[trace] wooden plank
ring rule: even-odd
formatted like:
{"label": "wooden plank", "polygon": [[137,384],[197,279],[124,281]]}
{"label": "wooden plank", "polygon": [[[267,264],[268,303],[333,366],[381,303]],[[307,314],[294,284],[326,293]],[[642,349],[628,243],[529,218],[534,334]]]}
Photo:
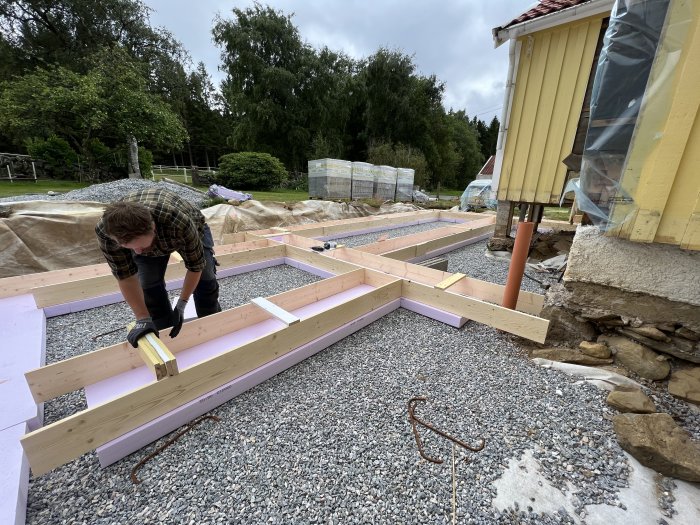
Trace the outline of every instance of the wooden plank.
{"label": "wooden plank", "polygon": [[216,388],[377,308],[399,298],[401,294],[401,286],[398,282],[387,285],[263,337],[198,364],[165,381],[154,382],[129,394],[73,415],[24,436],[21,441],[34,475],[41,475],[71,460]]}
{"label": "wooden plank", "polygon": [[[143,366],[143,361],[136,350],[127,341],[120,343],[33,370],[26,373],[25,377],[33,397],[37,403],[50,400],[56,397],[79,389],[125,371]],[[265,320],[267,315],[254,305],[248,304],[239,307],[188,322],[176,339],[172,339],[166,334],[161,334],[161,338],[170,352],[175,354],[228,333]],[[355,287],[365,282],[365,270],[350,264],[354,271],[273,296],[269,298],[285,310],[293,310]]]}
{"label": "wooden plank", "polygon": [[300,319],[296,316],[279,307],[270,301],[262,297],[252,298],[250,302],[264,310],[271,316],[276,318],[289,326],[290,325],[300,322]]}
{"label": "wooden plank", "polygon": [[406,260],[416,258],[439,249],[471,239],[485,235],[493,232],[495,228],[495,224],[488,224],[472,229],[463,229],[453,228],[456,232],[450,235],[419,243],[412,247],[410,246],[400,250],[390,251],[382,254],[385,257],[404,261]]}
{"label": "wooden plank", "polygon": [[520,312],[451,292],[441,290],[414,282],[403,280],[403,286],[402,297],[420,302],[440,309],[493,327],[539,343],[544,343],[550,321]]}
{"label": "wooden plank", "polygon": [[[345,248],[317,254],[321,257],[334,258],[349,262],[353,264],[431,286],[449,277],[450,273],[387,258],[388,257],[370,254],[351,249]],[[453,286],[452,291],[496,304],[501,304],[504,286],[489,282],[467,277]],[[516,310],[537,316],[541,311],[544,303],[544,296],[522,290],[519,294]],[[299,238],[295,236],[288,241],[295,244]]]}
{"label": "wooden plank", "polygon": [[229,233],[221,235],[220,239],[220,243],[216,245],[216,250],[218,250],[220,245],[226,245],[238,243],[248,240],[246,236],[246,232],[239,232],[235,233]]}
{"label": "wooden plank", "polygon": [[[492,231],[495,224],[495,216],[489,216],[476,221],[461,224],[457,224],[404,236],[373,243],[355,248],[357,250],[369,253],[380,254],[386,254],[405,249],[401,256],[397,257],[391,257],[403,260],[415,257],[422,254],[410,249],[419,245],[428,246],[423,243],[444,237],[446,241],[450,241],[450,236],[458,236],[462,233],[463,237],[456,237],[454,242],[440,243],[440,247],[455,243],[470,236],[463,232],[476,230],[483,232],[489,231],[488,225],[493,227],[489,229]],[[414,255],[404,256],[403,253],[407,255],[414,252]],[[422,253],[427,253],[428,250]]]}
{"label": "wooden plank", "polygon": [[434,285],[434,288],[442,290],[445,290],[458,282],[466,277],[466,275],[461,273],[456,273],[448,278]]}
{"label": "wooden plank", "polygon": [[[110,274],[40,287],[32,290],[37,306],[43,308],[72,301],[81,300],[108,294],[118,292],[118,285],[115,278]],[[238,266],[284,256],[284,247],[279,245],[260,248],[246,249],[216,256],[221,268]],[[170,280],[183,278],[187,270],[183,263],[168,264],[165,279]]]}
{"label": "wooden plank", "polygon": [[98,264],[67,269],[56,270],[23,275],[0,279],[0,298],[9,297],[28,293],[34,288],[79,280],[105,275],[111,275],[110,269],[106,263]]}
{"label": "wooden plank", "polygon": [[[164,360],[159,356],[151,342],[144,337],[143,337],[137,341],[137,350],[139,355],[144,363],[153,373],[157,381],[169,376]],[[132,330],[136,322],[132,322],[127,325],[127,331]]]}

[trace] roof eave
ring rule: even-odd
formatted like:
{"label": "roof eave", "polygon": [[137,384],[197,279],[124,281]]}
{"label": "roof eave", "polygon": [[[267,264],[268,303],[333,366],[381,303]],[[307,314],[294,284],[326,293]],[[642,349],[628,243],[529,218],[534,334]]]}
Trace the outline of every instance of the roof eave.
{"label": "roof eave", "polygon": [[615,0],[592,0],[589,2],[574,6],[530,20],[525,21],[507,28],[497,27],[492,29],[494,44],[496,48],[507,41],[518,37],[566,23],[598,14],[611,11]]}

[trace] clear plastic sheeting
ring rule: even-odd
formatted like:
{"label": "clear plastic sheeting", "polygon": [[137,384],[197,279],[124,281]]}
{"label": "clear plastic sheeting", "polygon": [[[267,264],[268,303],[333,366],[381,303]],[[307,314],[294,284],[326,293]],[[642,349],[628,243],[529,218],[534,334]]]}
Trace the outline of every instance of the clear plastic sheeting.
{"label": "clear plastic sheeting", "polygon": [[308,167],[309,196],[312,198],[351,199],[352,163],[349,161],[334,159],[309,160]]}
{"label": "clear plastic sheeting", "polygon": [[374,185],[374,167],[372,164],[363,162],[352,162],[352,199],[370,199],[373,197]]}
{"label": "clear plastic sheeting", "polygon": [[460,211],[467,211],[487,208],[490,209],[495,209],[497,205],[496,197],[491,185],[491,179],[478,179],[471,182],[464,191],[460,198]]}
{"label": "clear plastic sheeting", "polygon": [[374,193],[373,198],[381,200],[394,200],[396,190],[397,172],[397,168],[389,166],[375,166]]}
{"label": "clear plastic sheeting", "polygon": [[[655,66],[655,74],[651,75],[670,0],[618,0],[614,5],[603,43],[592,89],[589,125],[584,148],[580,178],[570,181],[564,192],[574,191],[576,197],[577,207],[588,215],[603,231],[616,227],[628,220],[635,211],[634,193],[639,175],[626,167],[631,143],[641,138],[635,135],[638,118],[663,84],[672,81],[675,64],[670,61],[661,68]],[[665,45],[680,45],[671,43],[672,39],[665,38]],[[666,50],[673,56],[673,50]]]}
{"label": "clear plastic sheeting", "polygon": [[412,199],[413,187],[415,175],[415,170],[408,168],[397,168],[396,192],[395,199],[397,201],[411,201]]}

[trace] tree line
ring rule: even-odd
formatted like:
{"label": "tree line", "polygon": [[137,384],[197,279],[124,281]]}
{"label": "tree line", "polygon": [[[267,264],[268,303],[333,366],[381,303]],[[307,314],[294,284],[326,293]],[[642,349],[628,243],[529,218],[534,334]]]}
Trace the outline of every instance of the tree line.
{"label": "tree line", "polygon": [[61,0],[0,0],[0,78],[6,79],[0,83],[0,150],[26,152],[47,161],[59,175],[72,176],[76,169],[94,181],[150,172],[150,163],[213,166],[222,154],[254,150],[278,157],[290,172],[304,172],[308,160],[328,157],[415,168],[417,182],[423,186],[463,188],[495,150],[499,124],[496,117],[488,124],[462,110],[443,109],[444,84],[437,78],[419,73],[412,57],[400,51],[382,48],[360,61],[326,47],[316,49],[304,42],[291,16],[257,3],[246,9],[233,8],[231,18],[216,18],[211,37],[221,51],[222,83],[216,88],[203,63],[193,64],[186,50],[167,30],[150,25],[148,7],[138,0]]}

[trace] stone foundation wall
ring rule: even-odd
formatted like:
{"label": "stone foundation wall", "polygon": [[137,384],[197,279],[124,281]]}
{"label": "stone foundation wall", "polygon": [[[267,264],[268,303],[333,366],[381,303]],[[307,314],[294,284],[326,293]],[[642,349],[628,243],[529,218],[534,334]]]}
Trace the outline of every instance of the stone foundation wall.
{"label": "stone foundation wall", "polygon": [[655,244],[642,244],[604,236],[594,227],[580,227],[575,235],[569,256],[569,262],[562,284],[553,286],[547,293],[543,315],[551,320],[548,341],[555,343],[576,344],[582,340],[592,340],[602,333],[621,334],[657,351],[694,363],[700,363],[700,253],[681,250],[674,246]]}

